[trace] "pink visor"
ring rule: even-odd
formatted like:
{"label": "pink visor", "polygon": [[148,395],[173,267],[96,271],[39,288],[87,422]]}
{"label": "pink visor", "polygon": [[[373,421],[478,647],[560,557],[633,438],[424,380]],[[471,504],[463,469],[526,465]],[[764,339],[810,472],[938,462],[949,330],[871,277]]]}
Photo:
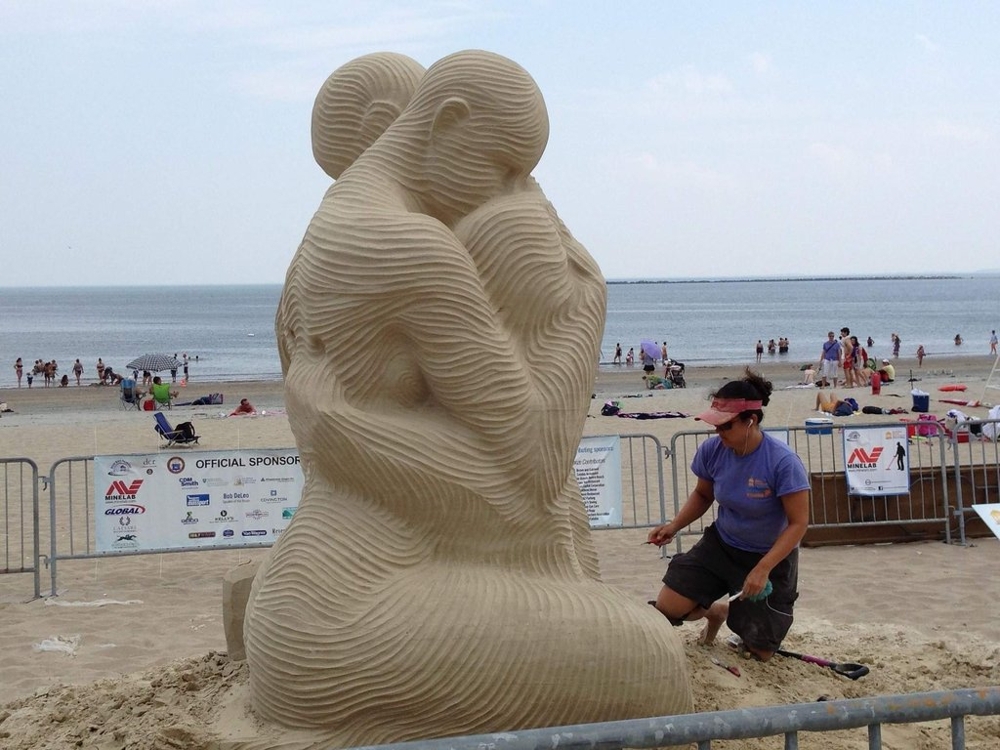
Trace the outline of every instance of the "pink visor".
{"label": "pink visor", "polygon": [[714,398],[710,409],[696,416],[694,419],[704,421],[713,426],[718,426],[729,422],[736,418],[743,411],[762,409],[762,400],[755,400],[724,398]]}

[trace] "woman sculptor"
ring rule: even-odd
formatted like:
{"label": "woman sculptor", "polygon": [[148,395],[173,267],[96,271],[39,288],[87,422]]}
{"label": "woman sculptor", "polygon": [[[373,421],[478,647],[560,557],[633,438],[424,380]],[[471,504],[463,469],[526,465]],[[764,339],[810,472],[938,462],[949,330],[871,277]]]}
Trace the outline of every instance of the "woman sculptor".
{"label": "woman sculptor", "polygon": [[648,542],[661,546],[672,541],[677,533],[702,516],[717,502],[717,517],[691,551],[676,555],[669,563],[655,606],[674,624],[706,618],[702,641],[712,643],[724,621],[743,641],[744,646],[758,658],[765,661],[773,655],[791,626],[797,592],[798,546],[807,529],[809,480],[800,458],[786,444],[762,431],[760,425],[773,388],[770,382],[748,369],[743,379],[725,384],[713,397],[711,408],[695,418],[714,426],[717,434],[700,444],[691,465],[698,482],[676,518],[649,531]]}

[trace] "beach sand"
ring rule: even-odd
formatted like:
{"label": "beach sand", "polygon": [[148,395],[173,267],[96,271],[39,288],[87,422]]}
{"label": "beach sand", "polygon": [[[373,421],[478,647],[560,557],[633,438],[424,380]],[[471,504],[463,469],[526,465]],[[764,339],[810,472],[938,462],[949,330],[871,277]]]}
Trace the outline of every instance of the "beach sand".
{"label": "beach sand", "polygon": [[[228,661],[221,614],[221,579],[227,570],[264,553],[235,550],[60,562],[58,597],[31,601],[31,574],[0,575],[0,746],[7,748],[209,748],[214,731],[227,731],[247,720],[240,711],[248,680],[245,665]],[[889,694],[1000,685],[1000,606],[993,583],[1000,557],[1000,541],[979,538],[966,547],[935,542],[802,549],[796,621],[784,645],[792,651],[869,665],[871,674],[854,682],[827,669],[778,655],[766,665],[743,658],[725,646],[726,628],[713,646],[698,645],[695,623],[677,630],[687,652],[697,711],[705,711]],[[152,452],[160,447],[149,413],[120,410],[116,388],[74,387],[0,390],[0,400],[14,410],[0,416],[2,456],[32,458],[43,474],[61,457]],[[183,390],[191,398],[217,391],[225,393],[224,406],[177,408],[167,414],[172,422],[191,420],[201,436],[200,449],[294,446],[279,382],[192,383]],[[680,411],[691,415],[704,408],[710,392],[741,373],[738,367],[688,368],[686,390],[645,391],[639,368],[598,374],[585,435],[652,433],[665,445],[675,432],[700,428],[692,419],[632,420],[599,416],[604,400],[620,398],[628,411]],[[927,358],[922,369],[904,358],[897,362],[898,379],[875,398],[867,389],[841,392],[864,404],[910,407],[910,365],[922,389],[931,393],[932,412],[942,414],[950,407],[937,401],[939,384],[965,382],[969,398],[979,399],[994,360],[984,358]],[[665,564],[640,530],[595,531],[604,580],[643,602],[656,596]],[[814,412],[815,389],[785,389],[798,381],[800,363],[769,361],[760,368],[776,385],[766,419],[767,426],[799,425]],[[948,747],[949,723],[884,726],[884,748]],[[800,748],[867,748],[865,730],[800,736]],[[1000,746],[1000,717],[971,718],[967,722],[967,748]],[[253,417],[224,417],[243,396],[268,415]],[[779,747],[781,740],[724,742],[726,748]],[[739,678],[710,662],[713,656],[742,670]],[[971,416],[986,417],[987,408],[962,408]],[[989,390],[984,400],[1000,401],[997,391]]]}

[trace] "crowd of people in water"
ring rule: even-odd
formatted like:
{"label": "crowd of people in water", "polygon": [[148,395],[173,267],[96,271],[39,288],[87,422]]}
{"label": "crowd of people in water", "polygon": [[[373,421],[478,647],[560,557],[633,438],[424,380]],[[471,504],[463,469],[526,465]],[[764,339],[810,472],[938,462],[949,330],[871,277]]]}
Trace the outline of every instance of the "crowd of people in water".
{"label": "crowd of people in water", "polygon": [[[80,359],[76,358],[68,373],[58,375],[59,365],[55,359],[47,361],[38,358],[30,368],[25,367],[22,358],[18,357],[14,364],[15,377],[18,389],[22,387],[22,382],[26,383],[27,388],[32,388],[36,379],[42,381],[43,387],[68,387],[71,381],[70,372],[78,387],[82,385],[85,368]],[[104,364],[103,358],[99,357],[96,363],[96,385],[119,385],[127,376],[114,371],[113,367]],[[190,361],[199,359],[196,354],[192,359],[185,352],[180,359],[176,353],[174,358],[180,367],[169,369],[171,382],[176,383],[179,369],[183,371],[183,378],[186,383],[189,376]],[[139,370],[132,370],[132,379],[148,388],[153,382],[153,374],[147,370],[141,371],[141,381]]]}

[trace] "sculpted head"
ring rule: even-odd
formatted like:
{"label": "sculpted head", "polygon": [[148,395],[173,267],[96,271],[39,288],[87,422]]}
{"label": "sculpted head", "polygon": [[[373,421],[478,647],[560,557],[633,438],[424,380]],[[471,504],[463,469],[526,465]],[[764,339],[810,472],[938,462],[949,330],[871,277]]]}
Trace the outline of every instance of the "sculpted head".
{"label": "sculpted head", "polygon": [[411,99],[425,71],[419,63],[402,54],[382,52],[359,57],[338,68],[325,82],[317,95],[312,112],[312,142],[314,158],[327,174],[336,179],[398,118]]}
{"label": "sculpted head", "polygon": [[409,105],[393,128],[421,153],[420,178],[425,200],[442,210],[444,220],[470,211],[491,197],[505,193],[518,180],[527,177],[540,159],[548,139],[549,125],[545,104],[537,84],[525,70],[511,60],[489,52],[473,50],[456,53],[443,58],[428,69]]}

